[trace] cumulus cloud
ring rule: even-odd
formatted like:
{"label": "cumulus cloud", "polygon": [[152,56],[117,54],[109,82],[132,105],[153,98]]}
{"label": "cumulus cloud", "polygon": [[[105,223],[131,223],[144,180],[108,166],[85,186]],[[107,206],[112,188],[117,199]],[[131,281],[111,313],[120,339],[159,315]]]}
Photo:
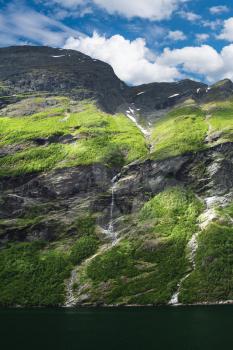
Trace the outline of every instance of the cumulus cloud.
{"label": "cumulus cloud", "polygon": [[145,40],[140,38],[130,41],[119,35],[117,35],[107,38],[94,33],[92,37],[78,38],[69,38],[63,48],[75,49],[93,57],[109,63],[113,68],[118,77],[129,84],[138,85],[144,83],[148,83],[156,81],[172,81],[180,76],[179,72],[175,67],[171,67],[162,63],[157,63],[155,59],[152,60],[153,55],[146,46]]}
{"label": "cumulus cloud", "polygon": [[208,40],[210,36],[209,34],[205,33],[198,33],[194,36],[196,37],[196,41],[199,43],[202,43]]}
{"label": "cumulus cloud", "polygon": [[223,5],[218,5],[220,6],[214,6],[209,9],[210,13],[214,15],[216,15],[229,12],[229,8],[227,6]]}
{"label": "cumulus cloud", "polygon": [[201,20],[201,16],[193,12],[185,11],[181,10],[183,11],[179,11],[178,13],[180,16],[181,17],[184,19],[185,19],[190,22],[194,22],[200,20]]}
{"label": "cumulus cloud", "polygon": [[164,51],[157,59],[157,63],[166,65],[170,67],[179,68],[184,73],[188,75],[198,74],[203,76],[207,81],[211,83],[216,81],[220,79],[226,78],[233,79],[233,68],[232,64],[233,60],[233,44],[223,47],[219,54],[215,49],[208,45],[204,45],[196,47],[185,47],[181,49],[173,49],[175,50],[165,49]]}
{"label": "cumulus cloud", "polygon": [[181,65],[186,72],[190,72],[207,75],[210,73],[215,72],[220,68],[222,64],[222,60],[220,56],[215,49],[207,45],[203,45],[198,47],[185,47],[181,49],[177,49],[171,50],[166,48],[162,54],[158,59],[158,63],[164,64],[175,67]]}
{"label": "cumulus cloud", "polygon": [[143,18],[147,18],[155,20],[159,20],[169,18],[173,12],[177,9],[180,4],[184,2],[184,0],[142,0],[144,1],[138,0],[110,0],[112,1],[106,0],[94,0],[95,3],[105,9],[110,13],[114,13],[116,12],[127,17],[135,17],[135,16]]}
{"label": "cumulus cloud", "polygon": [[186,36],[182,31],[178,30],[175,30],[177,31],[169,31],[168,36],[167,35],[168,39],[169,39],[173,41],[182,41],[188,38]]}
{"label": "cumulus cloud", "polygon": [[[68,8],[72,8],[76,7],[80,5],[89,5],[93,4],[107,11],[108,13],[113,14],[117,13],[128,18],[137,17],[144,18],[152,20],[161,20],[169,18],[172,14],[181,4],[191,0],[127,0],[51,0],[50,3],[52,2],[58,4],[63,7]],[[41,1],[48,4],[48,0]]]}
{"label": "cumulus cloud", "polygon": [[97,58],[110,64],[119,78],[129,84],[136,85],[158,81],[172,81],[186,77],[199,76],[211,83],[227,77],[233,79],[233,44],[226,46],[219,52],[209,45],[192,46],[179,49],[172,49],[166,48],[161,54],[157,55],[154,54],[147,48],[145,40],[140,38],[130,41],[119,35],[107,38],[96,33],[91,37],[76,38],[72,37],[67,40],[64,48],[74,49],[82,52],[94,58]]}
{"label": "cumulus cloud", "polygon": [[218,37],[220,39],[226,40],[232,42],[233,40],[233,17],[230,18],[224,21],[224,24],[223,29],[221,33]]}

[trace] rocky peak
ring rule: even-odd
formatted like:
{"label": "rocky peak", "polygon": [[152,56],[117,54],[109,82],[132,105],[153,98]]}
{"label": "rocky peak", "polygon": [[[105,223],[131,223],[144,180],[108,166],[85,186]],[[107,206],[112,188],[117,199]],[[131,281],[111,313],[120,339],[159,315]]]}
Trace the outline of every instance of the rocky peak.
{"label": "rocky peak", "polygon": [[[66,50],[47,47],[25,46],[16,46],[7,48],[0,48],[0,77],[1,85],[6,86],[11,94],[18,93],[40,91],[70,94],[75,96],[79,99],[89,98],[93,98],[97,100],[101,107],[109,112],[113,112],[119,104],[123,103],[122,91],[127,86],[115,75],[111,66],[98,60],[95,60],[86,55],[74,50]],[[8,91],[2,91],[5,96]]]}

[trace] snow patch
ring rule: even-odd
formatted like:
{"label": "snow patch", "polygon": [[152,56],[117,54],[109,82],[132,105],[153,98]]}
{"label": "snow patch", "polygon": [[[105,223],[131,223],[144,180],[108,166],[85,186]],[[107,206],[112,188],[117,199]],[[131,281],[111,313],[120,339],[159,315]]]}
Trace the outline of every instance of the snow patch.
{"label": "snow patch", "polygon": [[174,94],[168,97],[169,98],[173,98],[179,96],[181,94]]}
{"label": "snow patch", "polygon": [[137,93],[137,96],[141,95],[145,93],[145,92],[146,91]]}
{"label": "snow patch", "polygon": [[51,56],[51,57],[56,58],[65,57],[65,55],[59,55],[55,56]]}
{"label": "snow patch", "polygon": [[133,108],[129,107],[129,108],[126,112],[126,116],[132,121],[135,123],[138,128],[145,136],[149,136],[150,134],[147,130],[142,127],[137,121],[135,117],[135,112]]}

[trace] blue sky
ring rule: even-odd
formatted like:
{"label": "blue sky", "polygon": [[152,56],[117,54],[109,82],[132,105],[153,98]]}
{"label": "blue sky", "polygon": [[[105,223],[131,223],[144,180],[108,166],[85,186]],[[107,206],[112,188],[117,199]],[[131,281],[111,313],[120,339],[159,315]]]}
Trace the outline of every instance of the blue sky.
{"label": "blue sky", "polygon": [[0,46],[31,44],[75,49],[111,64],[119,78],[130,84],[134,85],[156,81],[173,81],[189,77],[211,83],[226,77],[233,80],[233,5],[230,0],[68,0],[0,0]]}

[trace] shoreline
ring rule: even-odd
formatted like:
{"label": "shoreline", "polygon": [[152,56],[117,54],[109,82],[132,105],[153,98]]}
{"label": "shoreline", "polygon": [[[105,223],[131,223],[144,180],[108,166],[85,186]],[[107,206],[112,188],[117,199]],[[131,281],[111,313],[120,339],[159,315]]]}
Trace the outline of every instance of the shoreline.
{"label": "shoreline", "polygon": [[20,305],[4,306],[0,306],[0,310],[15,309],[25,309],[23,310],[38,309],[42,310],[45,309],[69,310],[88,309],[99,309],[97,310],[106,309],[131,309],[149,308],[153,309],[162,308],[176,308],[189,307],[202,306],[206,307],[211,306],[229,306],[233,305],[233,300],[226,300],[228,301],[208,302],[199,302],[191,304],[180,304],[182,303],[172,305],[170,304],[144,304],[146,305],[138,304],[110,304],[112,305],[106,304],[91,304],[72,306],[59,305],[55,306],[48,305],[46,306],[28,306]]}

